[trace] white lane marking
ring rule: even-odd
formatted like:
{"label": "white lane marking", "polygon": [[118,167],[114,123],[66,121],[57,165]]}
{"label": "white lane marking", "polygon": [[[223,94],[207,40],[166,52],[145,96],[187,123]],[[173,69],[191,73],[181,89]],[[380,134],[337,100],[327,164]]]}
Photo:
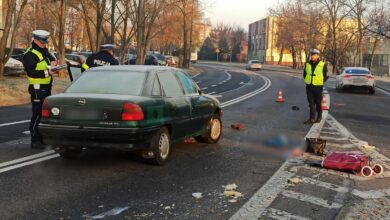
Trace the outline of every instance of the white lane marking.
{"label": "white lane marking", "polygon": [[211,87],[216,87],[218,85],[211,85]]}
{"label": "white lane marking", "polygon": [[241,85],[246,84],[243,82],[238,83]]}
{"label": "white lane marking", "polygon": [[200,75],[202,73],[199,73],[195,75],[190,78],[194,78]]}
{"label": "white lane marking", "polygon": [[377,199],[386,197],[390,196],[390,189],[384,189],[380,190],[373,190],[365,191],[353,190],[352,193],[353,195],[358,196],[363,199]]}
{"label": "white lane marking", "polygon": [[49,150],[44,152],[32,155],[20,158],[14,160],[1,163],[0,164],[0,168],[8,166],[19,163],[34,159],[42,157],[55,153],[55,151],[53,150]]}
{"label": "white lane marking", "polygon": [[23,134],[28,135],[30,134],[30,131],[26,131],[22,132]]}
{"label": "white lane marking", "polygon": [[274,219],[283,220],[289,220],[293,219],[298,220],[309,220],[311,219],[300,216],[292,214],[287,212],[272,208],[268,208],[266,211],[267,217],[270,217]]}
{"label": "white lane marking", "polygon": [[209,88],[207,87],[203,87],[205,88],[201,88],[201,90],[205,90]]}
{"label": "white lane marking", "polygon": [[222,98],[224,96],[220,95],[212,95],[216,98]]}
{"label": "white lane marking", "polygon": [[55,158],[59,157],[61,155],[57,154],[53,154],[55,155],[51,155],[37,159],[22,163],[7,167],[3,168],[0,169],[0,173],[2,173],[19,168],[30,165],[38,163]]}
{"label": "white lane marking", "polygon": [[337,203],[333,202],[331,203],[321,198],[309,195],[296,192],[289,190],[284,190],[282,193],[282,195],[286,197],[295,199],[306,202],[321,206],[330,209],[338,209],[342,207],[342,204]]}
{"label": "white lane marking", "polygon": [[198,84],[202,82],[203,81],[197,81],[196,83]]}
{"label": "white lane marking", "polygon": [[209,95],[216,94],[216,92],[212,92],[210,93],[206,93]]}
{"label": "white lane marking", "polygon": [[375,88],[385,94],[390,96],[390,93],[389,92],[378,87]]}
{"label": "white lane marking", "polygon": [[13,125],[26,123],[31,121],[29,120],[22,120],[24,121],[19,121],[7,123],[0,124],[0,127],[3,127]]}
{"label": "white lane marking", "polygon": [[265,82],[265,83],[261,88],[244,95],[231,100],[225,102],[221,104],[222,107],[226,107],[230,105],[232,105],[247,99],[252,97],[267,90],[271,85],[272,84],[270,80],[266,77],[259,75],[259,77],[263,78]]}
{"label": "white lane marking", "polygon": [[346,187],[337,185],[329,183],[314,179],[305,177],[299,177],[302,181],[304,183],[310,184],[312,185],[319,186],[323,188],[329,189],[334,191],[344,193],[346,193],[350,190]]}

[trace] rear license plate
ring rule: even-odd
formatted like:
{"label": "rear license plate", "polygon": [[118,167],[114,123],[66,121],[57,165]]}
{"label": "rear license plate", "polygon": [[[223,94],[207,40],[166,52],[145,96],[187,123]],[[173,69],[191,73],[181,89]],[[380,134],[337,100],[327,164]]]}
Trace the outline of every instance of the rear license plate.
{"label": "rear license plate", "polygon": [[65,108],[65,111],[63,111],[62,117],[67,120],[99,120],[103,118],[99,116],[103,115],[101,113],[101,112],[95,109],[79,107],[74,107],[70,108]]}
{"label": "rear license plate", "polygon": [[353,83],[365,83],[368,81],[366,79],[362,78],[354,78],[353,81]]}

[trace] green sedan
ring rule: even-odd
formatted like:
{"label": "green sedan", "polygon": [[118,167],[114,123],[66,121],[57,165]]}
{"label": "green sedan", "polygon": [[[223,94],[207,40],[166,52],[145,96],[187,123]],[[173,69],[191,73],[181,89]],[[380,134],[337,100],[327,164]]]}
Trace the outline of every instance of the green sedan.
{"label": "green sedan", "polygon": [[221,137],[222,129],[221,117],[222,113],[220,103],[213,97],[202,93],[197,85],[183,70],[167,67],[143,66],[111,66],[95,68],[85,72],[61,94],[51,96],[46,99],[42,108],[42,118],[39,127],[45,143],[50,145],[64,158],[74,158],[79,156],[83,148],[112,148],[124,150],[139,151],[143,157],[158,165],[163,165],[170,156],[172,145],[192,136],[198,141],[209,143],[217,143]]}

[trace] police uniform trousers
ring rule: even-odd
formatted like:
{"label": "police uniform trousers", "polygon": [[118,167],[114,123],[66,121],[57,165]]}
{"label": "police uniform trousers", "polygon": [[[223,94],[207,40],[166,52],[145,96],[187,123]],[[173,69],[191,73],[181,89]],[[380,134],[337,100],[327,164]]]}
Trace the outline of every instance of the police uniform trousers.
{"label": "police uniform trousers", "polygon": [[[309,103],[310,113],[310,119],[313,120],[322,119],[322,109],[321,105],[322,99],[323,86],[306,85],[306,90],[307,98]],[[316,116],[316,112],[317,114],[317,119]]]}
{"label": "police uniform trousers", "polygon": [[38,128],[39,123],[40,123],[42,108],[43,103],[45,98],[51,95],[51,90],[49,87],[48,89],[42,88],[38,89],[34,89],[32,85],[30,85],[28,89],[31,96],[32,110],[32,115],[29,127],[29,129],[31,137],[31,142],[39,142],[43,143],[42,136],[39,131]]}

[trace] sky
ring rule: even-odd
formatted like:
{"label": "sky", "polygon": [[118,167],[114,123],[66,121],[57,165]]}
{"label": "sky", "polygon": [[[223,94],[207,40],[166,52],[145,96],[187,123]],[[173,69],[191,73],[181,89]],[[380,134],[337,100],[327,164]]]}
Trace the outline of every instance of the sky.
{"label": "sky", "polygon": [[213,25],[220,22],[231,25],[238,25],[242,27],[247,31],[249,24],[254,22],[267,16],[268,12],[268,8],[275,6],[279,2],[284,0],[203,0],[204,4],[206,4],[205,16],[211,19]]}

